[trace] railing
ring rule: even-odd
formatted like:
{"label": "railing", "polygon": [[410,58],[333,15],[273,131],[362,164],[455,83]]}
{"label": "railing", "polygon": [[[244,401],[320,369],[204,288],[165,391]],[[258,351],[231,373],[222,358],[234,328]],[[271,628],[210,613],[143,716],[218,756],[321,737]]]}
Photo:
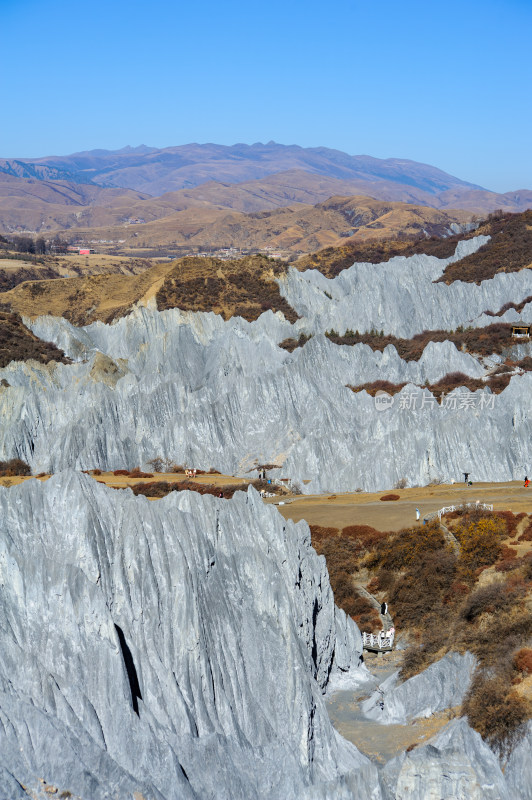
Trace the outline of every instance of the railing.
{"label": "railing", "polygon": [[466,508],[480,509],[489,511],[493,511],[493,504],[480,503],[478,501],[474,503],[464,503],[459,505],[455,505],[444,507],[437,512],[436,513],[440,521],[442,516],[448,513],[451,513],[458,510]]}
{"label": "railing", "polygon": [[367,649],[378,649],[376,650],[392,649],[395,635],[395,629],[391,628],[388,632],[380,631],[379,634],[365,633],[367,632],[362,633],[362,639],[363,647]]}
{"label": "railing", "polygon": [[293,487],[291,479],[285,479],[273,478],[272,483],[278,486],[283,487],[287,489],[291,492],[293,489]]}

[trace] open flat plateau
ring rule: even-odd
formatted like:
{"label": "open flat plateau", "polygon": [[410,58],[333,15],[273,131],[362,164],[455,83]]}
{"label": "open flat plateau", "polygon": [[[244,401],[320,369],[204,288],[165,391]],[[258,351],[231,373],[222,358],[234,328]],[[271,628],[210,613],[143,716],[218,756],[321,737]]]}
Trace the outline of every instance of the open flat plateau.
{"label": "open flat plateau", "polygon": [[[470,487],[461,484],[433,486],[386,491],[375,493],[339,493],[331,495],[302,496],[292,498],[290,503],[279,508],[284,517],[297,521],[304,518],[310,525],[341,528],[349,525],[369,525],[379,530],[398,530],[416,523],[416,508],[420,508],[421,518],[446,506],[480,502],[494,505],[494,510],[510,510],[514,513],[532,513],[532,490],[523,488],[523,482],[514,482],[500,483],[477,483]],[[400,499],[395,501],[383,501],[379,498],[390,494],[399,495]]]}

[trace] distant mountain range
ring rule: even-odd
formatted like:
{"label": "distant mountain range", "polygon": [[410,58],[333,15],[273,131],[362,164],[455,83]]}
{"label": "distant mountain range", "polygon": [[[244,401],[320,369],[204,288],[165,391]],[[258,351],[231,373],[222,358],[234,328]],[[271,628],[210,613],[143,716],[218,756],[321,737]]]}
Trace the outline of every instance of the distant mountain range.
{"label": "distant mountain range", "polygon": [[262,179],[275,173],[296,170],[344,181],[360,181],[370,185],[384,181],[435,195],[453,188],[481,189],[430,166],[400,159],[381,160],[367,156],[351,156],[343,152],[326,148],[303,148],[295,145],[287,146],[272,142],[265,144],[223,146],[212,144],[194,144],[158,149],[143,146],[116,151],[96,150],[64,156],[53,156],[37,159],[0,159],[0,170],[13,176],[43,180],[65,180],[77,183],[94,183],[101,186],[127,188],[157,196],[167,192],[189,189],[209,181],[234,184]]}
{"label": "distant mountain range", "polygon": [[517,212],[532,207],[532,191],[522,190],[505,194],[498,194],[461,180],[429,165],[401,159],[378,159],[367,156],[352,156],[336,150],[282,145],[271,142],[266,144],[224,146],[211,144],[195,144],[159,149],[143,146],[115,151],[96,150],[64,156],[52,156],[36,159],[0,159],[0,228],[3,232],[64,230],[124,226],[132,220],[149,223],[166,218],[173,227],[176,214],[191,209],[253,213],[277,209],[295,204],[316,205],[334,196],[364,196],[388,202],[396,201],[442,209],[465,209],[472,214],[483,215],[498,208]]}

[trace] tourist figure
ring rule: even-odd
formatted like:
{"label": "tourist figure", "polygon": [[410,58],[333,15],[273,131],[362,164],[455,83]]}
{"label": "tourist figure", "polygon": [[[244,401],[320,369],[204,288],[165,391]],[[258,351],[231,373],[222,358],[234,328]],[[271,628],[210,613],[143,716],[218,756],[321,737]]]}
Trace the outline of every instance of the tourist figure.
{"label": "tourist figure", "polygon": [[464,480],[465,484],[470,485],[468,484],[469,474],[471,473],[465,472],[464,473]]}
{"label": "tourist figure", "polygon": [[420,512],[419,508],[416,507],[415,512],[416,510],[416,521],[418,521],[419,523],[420,517]]}
{"label": "tourist figure", "polygon": [[524,488],[528,488],[530,483],[528,476],[525,476],[524,483]]}

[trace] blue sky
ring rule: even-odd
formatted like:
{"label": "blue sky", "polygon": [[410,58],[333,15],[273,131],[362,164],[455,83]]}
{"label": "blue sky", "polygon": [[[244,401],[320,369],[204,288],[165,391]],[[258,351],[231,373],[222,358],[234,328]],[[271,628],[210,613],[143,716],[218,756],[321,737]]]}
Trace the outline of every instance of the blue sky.
{"label": "blue sky", "polygon": [[366,2],[337,0],[327,3],[271,0],[262,4],[227,0],[223,3],[99,0],[81,4],[59,0],[0,0],[2,43],[0,50],[0,157],[34,157],[97,148],[115,149],[142,143],[159,147],[197,142],[236,143],[274,140],[281,143],[333,147],[353,154],[405,158],[430,163],[464,179],[498,191],[532,187],[532,56],[532,0]]}

